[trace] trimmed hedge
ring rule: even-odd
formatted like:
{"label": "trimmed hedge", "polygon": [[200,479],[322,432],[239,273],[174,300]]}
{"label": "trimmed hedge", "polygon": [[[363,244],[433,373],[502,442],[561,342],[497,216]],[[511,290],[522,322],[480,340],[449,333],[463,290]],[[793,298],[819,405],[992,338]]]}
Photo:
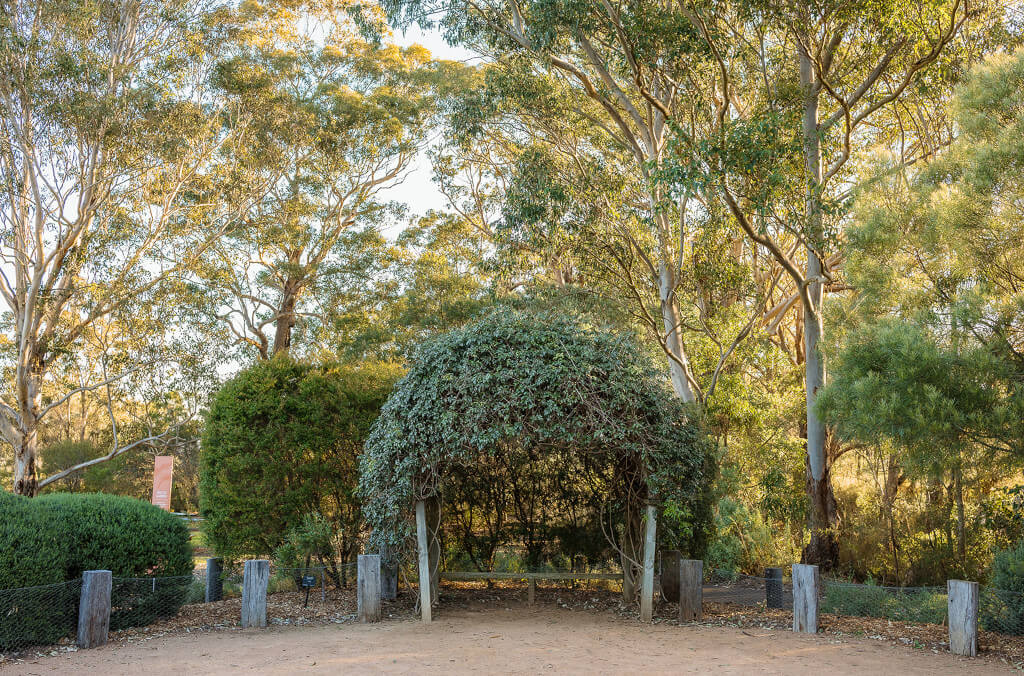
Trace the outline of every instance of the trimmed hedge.
{"label": "trimmed hedge", "polygon": [[[111,569],[113,576],[126,578],[180,576],[190,575],[193,567],[188,529],[182,520],[153,505],[131,498],[100,494],[53,494],[31,499],[0,492],[0,591],[0,636],[0,651],[28,645],[51,643],[68,634],[68,618],[77,614],[78,594],[66,592],[42,595],[40,591],[18,589],[78,580],[84,570]],[[145,599],[143,611],[136,600],[113,598],[112,628],[140,625],[176,613],[187,597],[187,584],[183,594],[178,586],[164,585],[157,597]]]}

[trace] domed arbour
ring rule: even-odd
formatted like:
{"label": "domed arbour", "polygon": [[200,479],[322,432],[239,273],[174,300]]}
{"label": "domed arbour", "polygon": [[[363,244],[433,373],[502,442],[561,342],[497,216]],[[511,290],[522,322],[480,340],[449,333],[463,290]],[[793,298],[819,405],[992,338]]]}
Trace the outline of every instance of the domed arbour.
{"label": "domed arbour", "polygon": [[[711,508],[710,486],[716,470],[714,445],[704,432],[695,412],[674,396],[665,377],[630,336],[591,326],[576,318],[498,310],[467,326],[422,345],[407,376],[398,383],[372,428],[361,459],[360,486],[368,525],[373,529],[373,546],[401,555],[427,543],[430,561],[425,567],[436,574],[439,545],[425,542],[425,530],[437,534],[440,517],[438,496],[444,493],[446,478],[462,473],[486,474],[496,460],[535,463],[547,460],[586,468],[604,503],[618,508],[601,510],[618,518],[607,530],[619,539],[615,547],[624,565],[623,592],[631,598],[635,593],[635,570],[642,559],[645,569],[653,565],[654,527],[658,509],[671,514],[674,526],[665,534],[672,545],[698,558],[705,548]],[[646,538],[643,532],[645,511],[648,525]]]}

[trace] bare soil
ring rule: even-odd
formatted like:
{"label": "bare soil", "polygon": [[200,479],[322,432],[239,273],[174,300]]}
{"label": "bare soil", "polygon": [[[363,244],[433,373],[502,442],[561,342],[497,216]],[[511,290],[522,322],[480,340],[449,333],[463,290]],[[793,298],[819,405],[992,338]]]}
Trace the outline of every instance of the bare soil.
{"label": "bare soil", "polygon": [[644,625],[607,590],[541,588],[536,606],[526,606],[522,589],[447,587],[434,623],[426,626],[416,620],[408,599],[385,606],[385,622],[364,626],[353,621],[354,601],[344,591],[320,608],[312,600],[307,610],[295,594],[271,595],[268,605],[270,628],[242,630],[237,627],[238,600],[188,607],[178,618],[148,628],[117,633],[106,647],[82,652],[60,646],[0,663],[0,674],[84,674],[104,676],[145,673],[192,674],[250,673],[271,674],[314,673],[630,673],[809,674],[820,676],[843,674],[913,674],[1008,673],[1016,662],[997,650],[975,659],[955,657],[943,651],[940,628],[878,624],[844,625],[849,618],[822,618],[824,633],[812,637],[788,632],[789,614],[707,603],[705,623],[678,626],[671,605],[662,605],[653,625]]}

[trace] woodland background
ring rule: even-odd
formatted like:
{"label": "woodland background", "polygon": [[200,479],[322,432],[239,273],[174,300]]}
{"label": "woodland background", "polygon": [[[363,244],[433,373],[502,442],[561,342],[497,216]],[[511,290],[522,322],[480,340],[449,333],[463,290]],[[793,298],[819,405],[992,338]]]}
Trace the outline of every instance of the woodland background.
{"label": "woodland background", "polygon": [[[15,492],[97,491],[149,497],[153,455],[175,455],[174,510],[197,511],[202,420],[214,393],[237,372],[275,358],[350,374],[344,386],[380,398],[422,342],[496,309],[560,314],[636,336],[717,443],[719,464],[708,566],[749,572],[802,559],[854,578],[897,584],[942,584],[947,578],[987,579],[994,555],[1024,539],[1024,59],[1019,3],[951,0],[777,2],[696,0],[345,0],[220,3],[207,0],[5,1],[0,28],[0,293],[3,297],[0,479]],[[423,47],[397,47],[392,30],[418,22],[480,56],[466,63],[436,60]],[[394,187],[417,165],[427,165],[448,206],[423,213],[414,194],[396,201]],[[317,513],[358,532],[347,511],[324,504]],[[329,462],[293,456],[280,463]]]}

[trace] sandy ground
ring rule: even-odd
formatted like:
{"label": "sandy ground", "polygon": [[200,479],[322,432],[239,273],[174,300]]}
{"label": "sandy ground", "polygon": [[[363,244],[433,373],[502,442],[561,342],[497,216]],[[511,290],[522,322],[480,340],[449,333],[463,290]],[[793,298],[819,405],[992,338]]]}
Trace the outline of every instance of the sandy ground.
{"label": "sandy ground", "polygon": [[274,627],[263,630],[229,630],[172,634],[140,642],[111,644],[95,650],[68,653],[0,667],[0,674],[89,674],[95,676],[130,674],[461,673],[622,673],[813,674],[817,676],[844,674],[915,674],[1008,673],[1008,666],[992,660],[960,658],[919,649],[897,647],[867,639],[803,636],[784,631],[697,626],[645,625],[610,614],[550,608],[470,609],[445,610],[430,626],[411,620],[394,620],[374,625],[347,624],[310,627]]}

